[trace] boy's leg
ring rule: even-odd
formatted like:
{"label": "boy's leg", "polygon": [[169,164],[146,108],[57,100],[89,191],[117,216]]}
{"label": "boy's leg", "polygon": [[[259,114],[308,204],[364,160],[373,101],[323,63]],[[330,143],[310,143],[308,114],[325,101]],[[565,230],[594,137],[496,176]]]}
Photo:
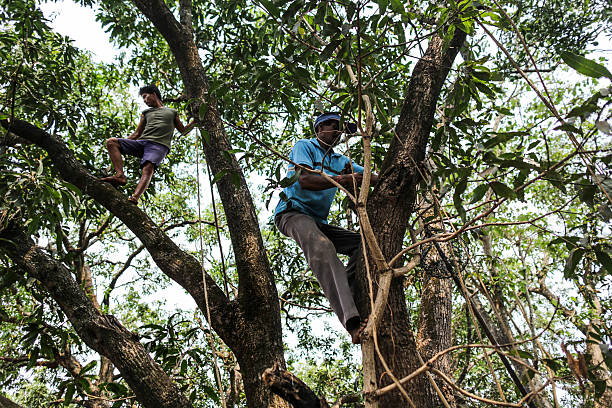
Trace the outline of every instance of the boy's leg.
{"label": "boy's leg", "polygon": [[124,173],[122,156],[120,151],[119,138],[110,138],[106,140],[106,147],[108,151],[112,164],[115,170],[115,175],[113,176],[101,178],[100,180],[111,183],[115,185],[125,185],[127,181]]}
{"label": "boy's leg", "polygon": [[150,162],[146,162],[142,168],[142,173],[141,177],[133,194],[128,200],[135,204],[137,204],[140,197],[148,187],[152,178],[155,168],[154,164]]}
{"label": "boy's leg", "polygon": [[145,140],[140,144],[142,147],[141,164],[142,174],[137,186],[133,194],[129,199],[132,203],[137,204],[140,197],[148,187],[151,181],[154,171],[162,162],[169,151],[169,148],[158,143]]}

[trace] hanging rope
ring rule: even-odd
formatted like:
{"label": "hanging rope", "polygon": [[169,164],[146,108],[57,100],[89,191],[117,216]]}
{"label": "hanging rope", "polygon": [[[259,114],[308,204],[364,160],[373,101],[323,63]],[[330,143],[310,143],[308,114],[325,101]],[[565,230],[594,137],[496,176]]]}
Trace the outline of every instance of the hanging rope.
{"label": "hanging rope", "polygon": [[[196,169],[197,191],[198,217],[199,240],[200,250],[200,259],[203,283],[207,322],[209,322],[209,326],[212,328],[211,323],[210,307],[209,306],[206,273],[204,267],[204,258],[202,225],[201,208],[201,203],[199,161],[199,149],[200,139],[199,136],[196,140]],[[222,385],[220,371],[218,366],[216,349],[212,337],[212,330],[211,331],[211,337],[208,338],[210,347],[212,351],[213,355],[215,376],[220,397],[223,408],[226,408],[225,394]],[[216,222],[217,230],[218,228],[218,222]]]}
{"label": "hanging rope", "polygon": [[211,173],[209,165],[207,161],[207,171],[210,188],[210,192],[211,196],[213,211],[217,238],[221,259],[225,293],[229,298],[228,279],[226,271],[226,267],[222,245],[221,241],[219,223],[214,194],[214,189],[212,181]]}

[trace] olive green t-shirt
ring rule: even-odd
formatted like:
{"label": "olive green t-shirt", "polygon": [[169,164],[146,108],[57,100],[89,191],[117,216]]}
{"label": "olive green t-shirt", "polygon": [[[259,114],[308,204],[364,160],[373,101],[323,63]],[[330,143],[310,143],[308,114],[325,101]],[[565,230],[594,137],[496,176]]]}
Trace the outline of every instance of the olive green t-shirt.
{"label": "olive green t-shirt", "polygon": [[145,128],[140,139],[153,141],[154,142],[159,143],[169,148],[171,147],[171,141],[174,133],[175,125],[175,118],[177,114],[177,110],[161,106],[158,108],[150,108],[142,112],[146,123]]}

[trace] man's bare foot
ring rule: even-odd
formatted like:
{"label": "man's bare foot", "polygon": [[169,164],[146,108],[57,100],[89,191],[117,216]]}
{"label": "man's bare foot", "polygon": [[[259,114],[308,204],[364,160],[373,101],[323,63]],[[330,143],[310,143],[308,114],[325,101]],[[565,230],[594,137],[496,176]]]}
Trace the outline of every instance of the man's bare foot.
{"label": "man's bare foot", "polygon": [[362,339],[361,338],[361,334],[362,336],[363,332],[367,325],[368,319],[366,318],[365,320],[361,321],[361,322],[358,327],[355,328],[348,331],[351,337],[351,340],[353,344],[360,344]]}
{"label": "man's bare foot", "polygon": [[124,175],[120,176],[115,175],[113,176],[100,178],[100,181],[107,182],[114,186],[121,186],[126,184],[127,183],[127,179]]}
{"label": "man's bare foot", "polygon": [[128,199],[128,201],[134,204],[134,205],[138,205],[138,198],[134,197],[135,196],[130,196]]}

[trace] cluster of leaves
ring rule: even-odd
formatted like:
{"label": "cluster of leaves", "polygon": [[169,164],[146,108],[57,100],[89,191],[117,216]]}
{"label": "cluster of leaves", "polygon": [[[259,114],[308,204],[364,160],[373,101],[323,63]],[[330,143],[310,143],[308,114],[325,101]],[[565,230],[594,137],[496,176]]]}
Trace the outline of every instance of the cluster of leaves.
{"label": "cluster of leaves", "polygon": [[[211,336],[210,340],[215,341],[214,336],[209,330],[204,330],[196,323],[200,319],[187,316],[183,313],[174,313],[164,322],[148,324],[138,328],[143,343],[147,349],[166,372],[172,373],[173,378],[180,384],[181,389],[189,398],[192,403],[197,403],[201,406],[220,406],[220,399],[214,377],[213,367],[215,363],[209,344],[205,337]],[[235,364],[229,357],[226,361],[222,361],[222,365],[227,364],[227,368],[232,369],[231,364]],[[216,344],[217,349],[222,346]]]}

